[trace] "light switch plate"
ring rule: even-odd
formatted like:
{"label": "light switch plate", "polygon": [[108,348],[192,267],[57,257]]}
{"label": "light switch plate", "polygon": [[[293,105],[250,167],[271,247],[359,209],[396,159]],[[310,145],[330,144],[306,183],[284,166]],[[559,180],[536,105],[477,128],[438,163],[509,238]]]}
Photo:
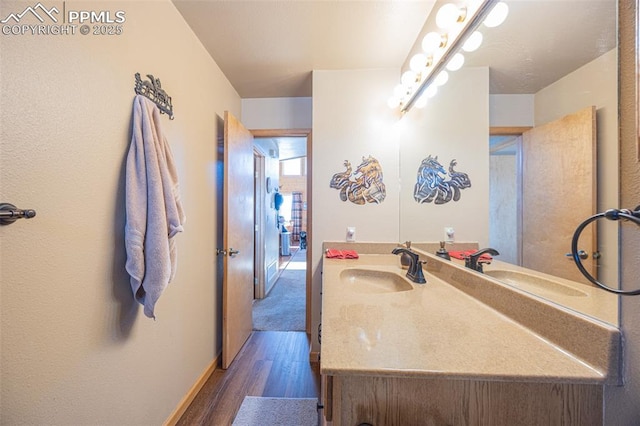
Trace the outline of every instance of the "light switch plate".
{"label": "light switch plate", "polygon": [[453,227],[445,227],[444,230],[445,241],[450,243],[455,241],[455,232]]}
{"label": "light switch plate", "polygon": [[349,242],[355,242],[356,238],[356,228],[354,227],[347,227],[346,236],[346,241]]}

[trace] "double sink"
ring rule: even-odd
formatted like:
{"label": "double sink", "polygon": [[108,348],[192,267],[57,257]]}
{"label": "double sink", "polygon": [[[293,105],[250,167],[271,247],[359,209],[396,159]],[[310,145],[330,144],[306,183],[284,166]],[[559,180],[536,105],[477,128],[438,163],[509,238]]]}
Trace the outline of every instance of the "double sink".
{"label": "double sink", "polygon": [[[395,271],[385,270],[378,267],[366,268],[346,268],[340,274],[341,281],[354,291],[362,293],[389,293],[413,290],[414,286],[404,275],[400,267]],[[501,269],[486,270],[485,275],[524,290],[528,290],[543,295],[551,295],[577,297],[587,297],[589,293],[562,283],[560,280],[555,280],[518,271]]]}
{"label": "double sink", "polygon": [[[399,256],[390,254],[393,247],[386,243],[362,243],[362,246],[350,246],[362,255],[356,260],[323,259],[322,310],[323,338],[322,347],[323,371],[327,374],[342,374],[346,373],[470,378],[491,377],[495,380],[536,381],[541,380],[580,383],[619,383],[620,330],[611,323],[577,309],[566,309],[568,302],[574,300],[590,309],[599,304],[603,291],[580,284],[495,261],[482,273],[465,268],[463,264],[435,257],[432,250],[415,249],[427,263],[423,269],[427,284],[416,284],[406,277],[406,270],[401,269]],[[325,247],[333,247],[337,243],[325,243]]]}

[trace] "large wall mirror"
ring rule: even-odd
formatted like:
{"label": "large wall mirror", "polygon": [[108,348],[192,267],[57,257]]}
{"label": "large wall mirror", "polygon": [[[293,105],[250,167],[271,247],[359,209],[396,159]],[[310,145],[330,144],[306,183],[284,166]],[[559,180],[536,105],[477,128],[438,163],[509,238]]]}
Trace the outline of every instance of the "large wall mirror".
{"label": "large wall mirror", "polygon": [[[532,197],[539,208],[550,208],[550,203],[557,203],[564,213],[560,216],[554,215],[552,221],[566,221],[571,236],[577,224],[592,214],[608,208],[619,207],[618,148],[618,4],[617,0],[506,0],[511,11],[503,26],[485,32],[481,49],[467,56],[465,67],[489,67],[490,126],[496,135],[485,142],[490,151],[491,185],[496,179],[495,172],[503,173],[500,179],[510,179],[501,199],[489,201],[491,228],[488,242],[504,253],[502,260],[561,277],[565,272],[545,269],[551,263],[544,252],[539,264],[522,254],[528,249],[536,252],[543,240],[555,238],[545,233],[551,220],[539,212],[526,217],[522,212],[523,197]],[[523,131],[543,129],[566,116],[585,110],[593,106],[595,165],[587,160],[578,160],[577,148],[560,148],[555,152],[534,138],[525,150],[520,135]],[[585,247],[598,278],[614,288],[618,282],[618,246],[617,225],[613,223],[593,226],[594,246]],[[539,148],[552,156],[570,156],[551,167],[542,166],[528,183],[522,175],[523,156],[534,155]],[[586,177],[582,170],[593,171],[593,202],[582,213],[573,207],[585,197],[580,181]],[[409,222],[415,222],[414,218],[408,219],[406,206],[400,205],[400,239],[410,239]],[[576,169],[574,183],[550,176],[554,168],[563,168]],[[510,208],[511,228],[501,229],[504,219],[494,224],[495,212]],[[576,266],[562,253],[557,262],[560,268],[566,265],[567,274],[578,272]],[[610,312],[602,320],[617,322],[617,299]],[[523,186],[538,186],[539,192],[524,194]],[[562,236],[569,251],[571,237]],[[559,135],[558,127],[549,127],[551,133]],[[568,201],[570,194],[579,196],[577,201]]]}

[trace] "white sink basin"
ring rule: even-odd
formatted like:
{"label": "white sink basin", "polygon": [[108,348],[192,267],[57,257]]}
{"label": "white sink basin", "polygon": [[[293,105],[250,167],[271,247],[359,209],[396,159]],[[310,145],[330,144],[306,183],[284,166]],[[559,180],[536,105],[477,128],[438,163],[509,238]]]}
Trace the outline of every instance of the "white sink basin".
{"label": "white sink basin", "polygon": [[388,271],[357,268],[349,268],[341,271],[340,276],[341,281],[352,290],[357,292],[369,294],[376,293],[390,293],[408,291],[414,289],[408,280],[396,273]]}
{"label": "white sink basin", "polygon": [[484,272],[487,275],[514,286],[526,290],[534,291],[537,293],[551,293],[564,296],[579,297],[585,297],[589,294],[580,290],[560,282],[529,274],[517,271],[503,270],[488,270]]}

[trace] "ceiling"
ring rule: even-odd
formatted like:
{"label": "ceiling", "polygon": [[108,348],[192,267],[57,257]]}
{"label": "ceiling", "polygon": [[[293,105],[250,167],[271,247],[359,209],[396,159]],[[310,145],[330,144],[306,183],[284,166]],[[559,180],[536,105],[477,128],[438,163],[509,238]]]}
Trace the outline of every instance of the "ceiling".
{"label": "ceiling", "polygon": [[[415,43],[421,40],[420,36],[434,1],[414,0],[409,1],[373,0],[364,1],[336,0],[285,1],[277,0],[173,0],[175,6],[242,98],[285,97],[311,97],[311,70],[337,70],[397,67],[399,74]],[[484,31],[485,40],[480,50],[468,56],[466,66],[490,66],[491,92],[495,94],[533,93],[613,48],[616,42],[616,0],[506,0],[510,8],[509,16],[502,26]]]}
{"label": "ceiling", "polygon": [[307,137],[300,137],[289,136],[285,137],[263,137],[255,138],[255,140],[260,140],[266,143],[267,147],[269,142],[278,147],[278,159],[282,161],[292,159],[304,157],[308,154],[306,153],[307,143]]}
{"label": "ceiling", "polygon": [[[398,68],[398,77],[412,55],[417,52],[422,37],[430,28],[426,27],[434,18],[428,14],[435,9],[433,0],[252,0],[171,0],[236,90],[241,98],[292,97],[312,97],[311,70],[337,70],[383,68]],[[509,15],[503,26],[483,30],[484,40],[480,50],[466,56],[465,66],[490,66],[490,93],[495,94],[533,94],[616,46],[616,0],[505,0],[509,5]],[[288,139],[278,142],[290,158],[302,154],[294,145],[301,143]]]}
{"label": "ceiling", "polygon": [[616,47],[617,39],[617,0],[506,0],[509,6],[509,16],[501,26],[483,31],[484,39],[481,48],[469,56],[464,66],[490,66],[490,94],[533,94]]}
{"label": "ceiling", "polygon": [[422,28],[433,5],[433,1],[384,1],[318,0],[304,1],[260,0],[256,1],[234,0],[173,0],[175,6],[242,98],[287,97],[311,97],[311,71],[315,69],[334,70],[400,67]]}

